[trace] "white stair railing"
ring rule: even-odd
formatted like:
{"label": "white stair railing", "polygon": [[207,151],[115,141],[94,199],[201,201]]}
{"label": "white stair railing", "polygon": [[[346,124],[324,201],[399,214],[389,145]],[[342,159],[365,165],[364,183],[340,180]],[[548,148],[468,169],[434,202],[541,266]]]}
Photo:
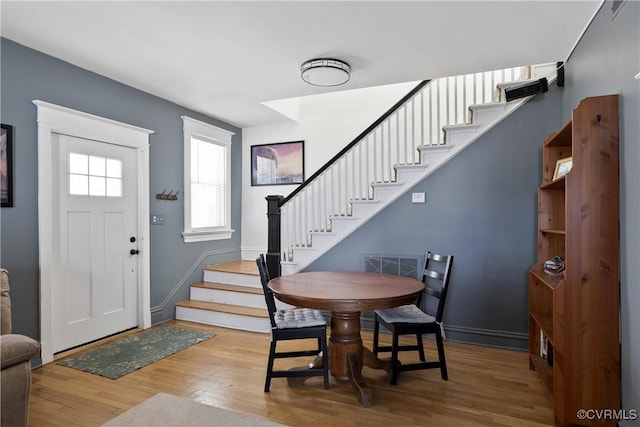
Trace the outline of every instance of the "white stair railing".
{"label": "white stair railing", "polygon": [[322,171],[287,197],[281,207],[281,261],[293,261],[293,248],[309,247],[311,243],[311,232],[331,232],[331,218],[337,216],[349,216],[351,200],[372,200],[373,194],[372,183],[389,183],[395,181],[395,165],[420,165],[418,146],[445,145],[443,126],[468,123],[469,106],[499,101],[496,91],[497,84],[528,79],[530,67],[516,67],[507,69],[435,79],[427,82],[411,96],[381,118],[377,126],[364,133],[346,150],[330,164],[320,169]]}

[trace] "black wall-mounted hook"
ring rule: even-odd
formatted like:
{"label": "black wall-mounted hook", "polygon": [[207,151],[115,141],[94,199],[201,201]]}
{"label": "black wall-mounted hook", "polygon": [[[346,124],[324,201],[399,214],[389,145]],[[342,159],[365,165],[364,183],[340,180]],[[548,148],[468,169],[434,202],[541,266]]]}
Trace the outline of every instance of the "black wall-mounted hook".
{"label": "black wall-mounted hook", "polygon": [[174,201],[178,199],[177,197],[180,191],[178,190],[175,194],[171,194],[174,192],[173,191],[172,189],[169,193],[166,193],[166,188],[160,193],[156,194],[156,199],[161,200],[165,200]]}
{"label": "black wall-mounted hook", "polygon": [[161,193],[157,193],[155,197],[160,200],[164,199],[166,190],[166,187]]}

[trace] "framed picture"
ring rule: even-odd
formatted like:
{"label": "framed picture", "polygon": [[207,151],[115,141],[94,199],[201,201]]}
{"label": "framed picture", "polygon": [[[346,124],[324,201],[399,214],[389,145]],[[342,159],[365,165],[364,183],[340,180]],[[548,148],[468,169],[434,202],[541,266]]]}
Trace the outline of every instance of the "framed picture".
{"label": "framed picture", "polygon": [[1,207],[13,207],[13,126],[2,124],[0,126],[0,201]]}
{"label": "framed picture", "polygon": [[558,179],[564,176],[571,170],[572,166],[572,157],[568,157],[563,159],[559,159],[556,163],[553,179],[554,180]]}
{"label": "framed picture", "polygon": [[288,142],[251,146],[251,186],[302,184],[304,180],[304,141]]}

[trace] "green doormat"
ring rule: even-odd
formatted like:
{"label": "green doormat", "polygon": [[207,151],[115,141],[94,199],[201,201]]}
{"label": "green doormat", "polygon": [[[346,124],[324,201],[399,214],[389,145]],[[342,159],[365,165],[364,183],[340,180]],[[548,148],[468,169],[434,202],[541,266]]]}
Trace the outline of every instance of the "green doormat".
{"label": "green doormat", "polygon": [[191,346],[215,336],[214,334],[188,329],[169,326],[165,326],[152,329],[126,338],[121,341],[91,350],[58,362],[58,364],[113,379],[118,378]]}

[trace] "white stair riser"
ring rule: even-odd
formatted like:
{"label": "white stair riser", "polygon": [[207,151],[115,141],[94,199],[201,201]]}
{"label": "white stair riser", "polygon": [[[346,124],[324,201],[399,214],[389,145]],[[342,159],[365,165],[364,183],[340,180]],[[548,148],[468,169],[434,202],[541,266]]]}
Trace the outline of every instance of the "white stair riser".
{"label": "white stair riser", "polygon": [[353,217],[336,217],[332,218],[332,225],[331,232],[337,235],[342,235],[345,233],[349,232],[353,229],[353,225],[357,222],[356,218],[352,216]]}
{"label": "white stair riser", "polygon": [[402,168],[398,169],[396,173],[396,177],[397,181],[402,182],[407,182],[411,181],[412,182],[417,180],[425,175],[426,168],[422,168],[418,169],[410,169]]}
{"label": "white stair riser", "polygon": [[176,306],[176,319],[217,326],[254,332],[266,333],[270,333],[271,328],[269,319],[265,318],[259,318],[228,313],[212,311]]}
{"label": "white stair riser", "polygon": [[458,128],[449,130],[446,132],[446,136],[447,144],[451,145],[456,146],[463,144],[469,141],[474,139],[475,135],[479,135],[480,128],[476,127],[477,128],[463,129]]}
{"label": "white stair riser", "polygon": [[456,148],[452,146],[451,150],[443,151],[425,152],[422,154],[424,162],[429,165],[429,169],[425,169],[425,171],[419,179],[420,180],[424,179],[424,177],[430,174],[442,161],[450,156],[452,151]]}
{"label": "white stair riser", "polygon": [[193,300],[203,301],[240,306],[265,309],[266,305],[265,300],[263,295],[259,295],[247,293],[197,287],[192,286],[190,290],[190,299]]}
{"label": "white stair riser", "polygon": [[228,284],[246,286],[262,289],[261,288],[260,280],[259,276],[252,275],[231,273],[208,270],[204,270],[204,276],[203,280],[207,282],[221,283]]}
{"label": "white stair riser", "polygon": [[352,216],[367,216],[375,212],[379,209],[379,203],[352,203]]}
{"label": "white stair riser", "polygon": [[474,122],[489,122],[497,119],[504,114],[503,110],[491,109],[483,110],[485,109],[481,109],[473,112],[473,118]]}
{"label": "white stair riser", "polygon": [[332,244],[332,242],[335,238],[334,232],[330,233],[311,233],[311,244],[313,248],[323,249],[328,245]]}
{"label": "white stair riser", "polygon": [[436,159],[440,156],[445,155],[450,152],[452,148],[451,144],[445,145],[436,145],[432,146],[428,145],[420,146],[417,148],[420,153],[420,160],[421,165],[427,165],[432,166],[434,163],[434,159]]}
{"label": "white stair riser", "polygon": [[395,199],[400,192],[405,188],[407,183],[403,182],[403,185],[397,186],[398,185],[380,186],[374,186],[374,195],[375,199],[380,201],[383,206],[388,204]]}
{"label": "white stair riser", "polygon": [[[285,276],[288,275],[293,274],[299,271],[300,270],[299,265],[303,265],[299,260],[295,262],[281,262],[281,275]],[[297,252],[295,257],[299,256]],[[308,264],[303,264],[306,266]]]}

